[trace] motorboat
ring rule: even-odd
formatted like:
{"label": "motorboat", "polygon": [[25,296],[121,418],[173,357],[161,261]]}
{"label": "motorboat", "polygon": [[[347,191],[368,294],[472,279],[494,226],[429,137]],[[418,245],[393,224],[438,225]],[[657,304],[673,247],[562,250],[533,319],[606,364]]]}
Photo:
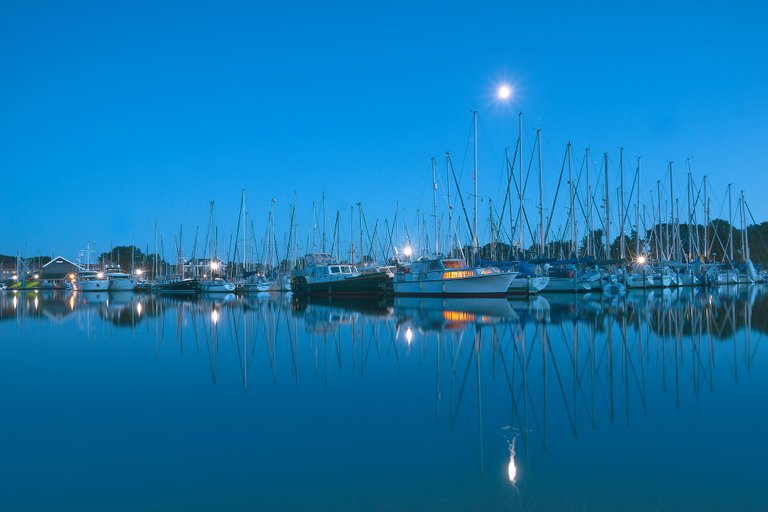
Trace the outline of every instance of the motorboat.
{"label": "motorboat", "polygon": [[410,268],[403,267],[395,274],[393,282],[395,296],[432,296],[455,297],[504,297],[518,272],[502,272],[496,267],[469,268],[465,261],[461,259],[434,257],[422,257],[411,263]]}
{"label": "motorboat", "polygon": [[79,271],[73,284],[73,290],[84,292],[99,291],[106,292],[109,288],[109,280],[103,272],[94,270],[83,270]]}
{"label": "motorboat", "polygon": [[236,287],[234,283],[229,282],[224,279],[219,277],[204,279],[198,281],[198,285],[201,293],[233,293]]}
{"label": "motorboat", "polygon": [[304,268],[294,270],[291,282],[291,290],[297,294],[306,294],[318,296],[369,296],[378,294],[383,291],[384,284],[389,277],[386,273],[361,274],[354,265],[339,263],[329,254],[316,253],[306,255],[304,259]]}

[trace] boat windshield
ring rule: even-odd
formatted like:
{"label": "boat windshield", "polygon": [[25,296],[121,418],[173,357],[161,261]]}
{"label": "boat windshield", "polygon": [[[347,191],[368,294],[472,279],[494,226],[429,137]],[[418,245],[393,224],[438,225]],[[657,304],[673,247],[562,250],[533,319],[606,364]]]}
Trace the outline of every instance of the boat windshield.
{"label": "boat windshield", "polygon": [[464,262],[460,260],[455,260],[451,259],[453,260],[442,260],[443,265],[447,269],[457,269],[468,268]]}

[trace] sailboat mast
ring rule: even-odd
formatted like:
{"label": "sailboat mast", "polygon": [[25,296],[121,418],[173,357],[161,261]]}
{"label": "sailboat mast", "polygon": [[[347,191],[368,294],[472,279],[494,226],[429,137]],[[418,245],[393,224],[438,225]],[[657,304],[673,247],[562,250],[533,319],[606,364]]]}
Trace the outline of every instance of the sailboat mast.
{"label": "sailboat mast", "polygon": [[663,229],[661,225],[662,220],[661,219],[662,212],[661,203],[661,181],[657,179],[657,208],[656,223],[655,221],[657,235],[656,240],[656,258],[659,259],[663,256],[661,240],[662,239]]}
{"label": "sailboat mast", "polygon": [[473,144],[474,148],[473,155],[473,170],[474,192],[474,202],[473,229],[473,264],[476,264],[478,248],[478,226],[477,222],[478,206],[478,157],[477,150],[478,146],[477,135],[477,111],[473,111]]}
{"label": "sailboat mast", "polygon": [[568,141],[567,148],[568,157],[569,189],[569,206],[571,226],[570,256],[577,255],[578,246],[577,245],[577,229],[574,205],[574,186],[572,174],[572,162],[571,143]]}
{"label": "sailboat mast", "polygon": [[671,256],[677,261],[679,260],[678,249],[678,245],[676,241],[675,222],[675,198],[673,190],[673,174],[672,172],[673,162],[669,161],[670,199],[671,216],[672,226],[672,240],[673,246],[671,251]]}
{"label": "sailboat mast", "polygon": [[611,259],[610,225],[610,196],[609,179],[608,158],[608,154],[606,151],[604,155],[605,189],[605,251],[606,259]]}
{"label": "sailboat mast", "polygon": [[431,165],[433,185],[433,211],[434,233],[435,255],[439,254],[438,222],[437,213],[437,187],[435,167],[435,157],[432,157],[431,161]]}
{"label": "sailboat mast", "polygon": [[322,252],[325,253],[326,251],[326,219],[327,215],[326,206],[326,200],[325,193],[323,190],[322,197]]}
{"label": "sailboat mast", "polygon": [[727,188],[728,198],[729,220],[729,236],[728,240],[729,254],[729,258],[732,264],[734,259],[733,250],[733,225],[732,202],[732,196],[731,192],[733,184],[729,183]]}
{"label": "sailboat mast", "polygon": [[744,191],[742,189],[741,194],[742,212],[743,222],[742,224],[744,232],[743,236],[744,244],[744,249],[743,253],[745,261],[750,261],[750,253],[748,239],[748,234],[747,211],[747,207],[744,195]]}
{"label": "sailboat mast", "polygon": [[620,193],[619,198],[619,209],[620,231],[620,258],[625,259],[625,212],[624,189],[623,160],[623,146],[620,149],[620,184],[619,189]]}
{"label": "sailboat mast", "polygon": [[709,255],[708,233],[709,229],[709,209],[707,187],[707,175],[705,175],[703,181],[704,210],[704,254],[706,259],[708,259]]}
{"label": "sailboat mast", "polygon": [[539,214],[540,218],[539,233],[539,257],[543,258],[544,256],[545,243],[544,220],[543,197],[543,167],[541,141],[541,131],[540,127],[537,131],[538,165],[539,163]]}
{"label": "sailboat mast", "polygon": [[518,157],[519,165],[519,181],[518,185],[519,193],[519,207],[517,228],[519,232],[520,250],[521,252],[520,259],[523,259],[525,253],[524,244],[523,213],[523,197],[524,199],[523,180],[523,115],[521,111],[519,114],[519,158]]}
{"label": "sailboat mast", "polygon": [[592,240],[593,232],[592,219],[591,202],[592,196],[591,191],[589,169],[589,149],[588,146],[585,150],[585,164],[586,186],[587,189],[586,212],[587,232],[586,243],[587,241],[586,256],[592,256]]}
{"label": "sailboat mast", "polygon": [[641,225],[640,220],[641,200],[641,196],[640,192],[641,188],[641,158],[637,156],[637,183],[636,196],[637,200],[636,213],[636,257],[640,255],[640,241]]}

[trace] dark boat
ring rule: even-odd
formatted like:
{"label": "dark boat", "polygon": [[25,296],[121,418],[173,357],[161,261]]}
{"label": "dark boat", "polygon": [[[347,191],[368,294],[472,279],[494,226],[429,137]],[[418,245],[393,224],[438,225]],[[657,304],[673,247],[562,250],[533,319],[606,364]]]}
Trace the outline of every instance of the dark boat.
{"label": "dark boat", "polygon": [[295,271],[291,280],[291,288],[294,294],[299,294],[315,296],[333,296],[340,297],[373,296],[384,293],[387,282],[392,276],[386,272],[380,272],[365,274],[361,274],[354,265],[338,263],[328,254],[314,254],[305,256],[305,268]]}
{"label": "dark boat", "polygon": [[157,282],[155,286],[155,292],[163,294],[196,294],[198,291],[198,280],[195,278],[169,278],[169,279]]}

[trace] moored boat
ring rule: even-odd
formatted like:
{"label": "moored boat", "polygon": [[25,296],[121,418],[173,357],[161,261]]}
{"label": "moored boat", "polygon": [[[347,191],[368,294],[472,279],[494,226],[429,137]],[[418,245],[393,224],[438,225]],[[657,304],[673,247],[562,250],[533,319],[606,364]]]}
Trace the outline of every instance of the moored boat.
{"label": "moored boat", "polygon": [[291,290],[297,294],[307,294],[317,296],[371,296],[382,292],[384,284],[389,277],[386,273],[378,273],[365,275],[360,273],[354,265],[338,263],[329,254],[311,254],[304,257],[305,267],[294,271],[291,281]]}
{"label": "moored boat", "polygon": [[77,275],[75,280],[73,283],[73,289],[77,291],[87,292],[92,291],[107,291],[109,288],[109,281],[102,272],[93,270],[81,270]]}
{"label": "moored boat", "polygon": [[401,269],[395,275],[393,282],[395,296],[432,296],[455,297],[505,297],[511,284],[518,272],[501,272],[497,267],[469,268],[463,260],[459,259],[435,257],[431,258],[422,257],[413,262],[409,269]]}

